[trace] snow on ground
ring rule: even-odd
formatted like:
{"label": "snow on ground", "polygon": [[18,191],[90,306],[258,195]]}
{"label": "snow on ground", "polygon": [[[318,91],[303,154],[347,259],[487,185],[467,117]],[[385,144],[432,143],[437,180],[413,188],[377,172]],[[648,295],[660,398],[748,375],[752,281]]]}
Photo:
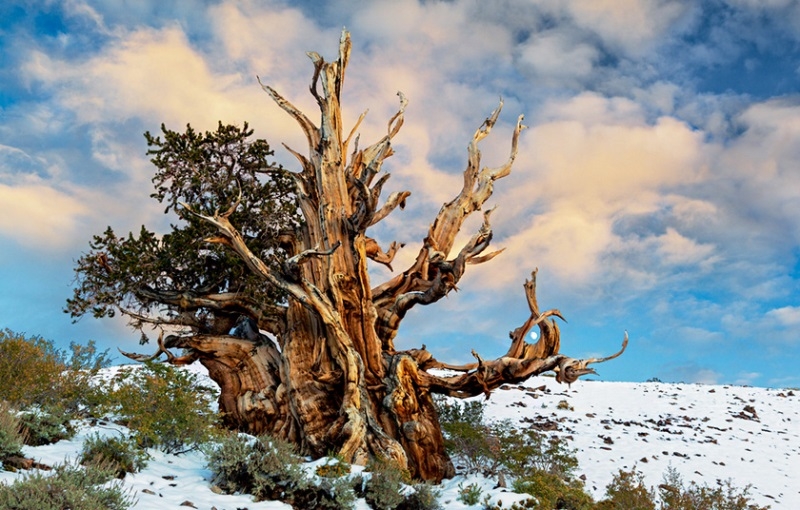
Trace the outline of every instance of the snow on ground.
{"label": "snow on ground", "polygon": [[[753,501],[777,509],[800,509],[800,390],[685,384],[580,381],[570,387],[558,384],[550,377],[538,377],[521,386],[506,386],[494,392],[488,401],[485,416],[495,420],[508,419],[566,438],[570,446],[576,449],[580,464],[577,474],[585,476],[586,488],[598,499],[602,498],[606,486],[618,470],[635,468],[643,473],[648,486],[658,486],[668,466],[676,468],[686,483],[693,481],[711,486],[729,478],[738,489],[750,484]],[[291,508],[279,502],[253,502],[251,496],[215,494],[209,484],[211,473],[206,467],[203,454],[196,452],[175,456],[150,449],[152,458],[144,471],[126,476],[123,484],[136,494],[135,510],[236,509],[262,510]],[[110,424],[93,427],[82,425],[74,439],[46,446],[24,448],[25,455],[45,464],[53,464],[77,458],[84,438],[90,434],[125,434],[125,428]],[[459,485],[478,484],[493,500],[502,499],[505,506],[524,497],[493,488],[496,481],[474,476],[459,476],[442,484],[440,501],[446,509],[479,509],[482,505],[466,506],[457,500]],[[0,471],[0,482],[8,483],[21,474]],[[362,499],[356,508],[366,510],[367,506]],[[309,462],[308,469],[313,472],[314,464]]]}
{"label": "snow on ground", "polygon": [[[717,386],[693,384],[638,383],[580,381],[570,387],[556,383],[552,378],[540,377],[513,389],[496,391],[487,403],[486,416],[526,422],[567,438],[571,447],[577,449],[579,473],[585,475],[586,488],[597,498],[602,497],[607,485],[618,470],[635,468],[643,473],[648,486],[658,486],[668,466],[676,468],[686,483],[693,481],[713,487],[719,481],[732,480],[734,487],[743,488],[750,483],[752,500],[761,505],[771,505],[773,509],[800,509],[800,395],[800,391],[733,386]],[[545,391],[533,390],[543,385]]]}

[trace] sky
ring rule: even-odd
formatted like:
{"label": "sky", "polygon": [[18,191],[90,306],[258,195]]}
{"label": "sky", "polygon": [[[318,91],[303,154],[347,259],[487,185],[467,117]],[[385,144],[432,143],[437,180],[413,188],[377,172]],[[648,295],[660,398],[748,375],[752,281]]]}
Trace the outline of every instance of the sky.
{"label": "sky", "polygon": [[[259,87],[257,75],[314,118],[319,115],[308,89],[313,71],[307,50],[334,60],[343,26],[352,33],[353,49],[343,95],[345,129],[370,110],[359,131],[365,146],[383,135],[402,91],[409,101],[403,126],[384,168],[392,174],[384,191],[412,191],[405,210],[395,212],[370,233],[384,246],[395,240],[406,244],[393,267],[408,267],[439,207],[459,192],[470,137],[503,98],[504,107],[497,126],[482,144],[484,165],[504,163],[518,114],[526,118],[512,175],[498,182],[488,205],[493,207],[494,246],[506,251],[489,263],[469,267],[456,292],[433,306],[414,308],[401,325],[398,348],[426,346],[442,361],[470,361],[473,348],[489,359],[506,352],[509,332],[526,321],[528,311],[522,284],[537,267],[539,305],[563,312],[562,353],[581,358],[615,353],[626,330],[631,342],[624,356],[597,368],[602,379],[624,381],[660,380],[769,386],[800,386],[793,359],[800,353],[800,3],[788,0],[671,1],[667,0],[315,1],[9,1],[0,8],[0,328],[51,339],[61,346],[93,339],[103,348],[136,350],[139,336],[121,320],[83,318],[75,323],[62,311],[74,284],[74,263],[108,224],[120,234],[146,226],[165,233],[170,219],[149,195],[154,167],[148,162],[143,132],[167,128],[213,130],[219,122],[250,125],[276,149],[276,159],[292,168],[295,160],[281,144],[305,151],[303,132]],[[376,268],[371,275],[376,285],[392,276],[388,269]],[[464,226],[465,238],[479,225],[477,218]]]}

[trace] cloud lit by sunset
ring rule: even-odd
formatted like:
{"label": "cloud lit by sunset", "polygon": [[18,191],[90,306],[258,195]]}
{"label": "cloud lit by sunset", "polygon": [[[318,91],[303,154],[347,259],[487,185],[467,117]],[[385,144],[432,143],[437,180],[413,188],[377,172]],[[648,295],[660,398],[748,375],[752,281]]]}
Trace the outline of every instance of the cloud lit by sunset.
{"label": "cloud lit by sunset", "polygon": [[[800,386],[800,378],[785,359],[800,354],[800,21],[797,2],[638,0],[501,2],[394,0],[367,2],[211,1],[195,3],[147,1],[125,3],[76,0],[0,6],[0,205],[0,328],[41,335],[64,345],[93,338],[102,346],[127,349],[139,339],[120,320],[71,322],[62,310],[73,280],[72,264],[108,224],[121,234],[147,225],[165,232],[170,220],[150,197],[152,172],[142,134],[160,127],[214,129],[218,123],[249,123],[275,149],[278,161],[293,169],[296,161],[281,144],[303,151],[306,141],[294,121],[270,101],[255,79],[271,85],[314,119],[319,115],[308,89],[313,69],[306,51],[334,57],[342,27],[349,29],[354,44],[344,92],[345,131],[368,109],[359,131],[364,144],[384,136],[401,90],[409,100],[404,124],[384,169],[392,174],[384,189],[412,191],[407,205],[371,233],[383,244],[406,242],[395,269],[412,259],[440,205],[459,192],[469,139],[502,98],[505,104],[500,120],[482,147],[484,165],[501,165],[508,157],[511,132],[520,113],[526,125],[511,176],[499,181],[488,205],[493,206],[494,247],[507,249],[493,261],[470,269],[454,294],[429,309],[415,309],[397,338],[398,348],[426,345],[440,359],[463,363],[473,347],[491,358],[504,352],[509,332],[528,318],[522,282],[538,266],[540,305],[564,312],[563,349],[578,358],[616,351],[626,329],[631,339],[628,354],[599,370],[604,378],[616,380],[670,380]],[[376,268],[376,284],[390,276],[388,269]]]}

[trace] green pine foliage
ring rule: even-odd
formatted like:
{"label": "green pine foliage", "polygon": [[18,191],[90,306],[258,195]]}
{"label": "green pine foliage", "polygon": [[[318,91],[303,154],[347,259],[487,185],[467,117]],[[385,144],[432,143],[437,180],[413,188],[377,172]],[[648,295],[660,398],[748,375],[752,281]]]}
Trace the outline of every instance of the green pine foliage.
{"label": "green pine foliage", "polygon": [[[76,319],[88,314],[96,318],[112,317],[119,313],[128,314],[133,328],[141,331],[145,324],[138,317],[145,316],[168,323],[180,315],[182,324],[191,325],[195,332],[225,334],[232,328],[241,311],[199,304],[189,304],[182,298],[235,291],[249,307],[270,306],[284,298],[280,292],[264,285],[231,250],[219,244],[199,242],[216,234],[214,227],[187,211],[181,204],[187,204],[195,212],[208,215],[232,209],[229,219],[247,239],[249,248],[270,266],[278,267],[288,255],[280,242],[282,232],[295,231],[302,222],[295,201],[295,183],[287,171],[269,160],[273,153],[265,139],[252,139],[253,131],[246,123],[241,127],[219,124],[217,131],[199,132],[188,125],[183,132],[171,130],[162,125],[160,134],[144,133],[155,169],[153,199],[157,199],[174,218],[167,233],[154,232],[144,226],[138,231],[119,236],[111,226],[90,241],[90,250],[76,262],[76,287],[64,310]],[[149,341],[143,331],[142,343]]]}
{"label": "green pine foliage", "polygon": [[466,505],[474,505],[479,503],[483,494],[483,491],[477,483],[471,483],[465,486],[463,483],[459,483],[458,488],[458,495],[456,499]]}

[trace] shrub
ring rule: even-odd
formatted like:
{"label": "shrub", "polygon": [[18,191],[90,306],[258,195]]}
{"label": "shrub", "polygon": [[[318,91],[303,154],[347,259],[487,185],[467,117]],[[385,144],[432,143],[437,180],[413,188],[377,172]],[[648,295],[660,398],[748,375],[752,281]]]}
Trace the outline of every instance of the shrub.
{"label": "shrub", "polygon": [[[592,506],[592,498],[584,491],[583,484],[572,477],[579,464],[573,450],[569,449],[565,441],[557,437],[550,438],[534,429],[521,430],[507,420],[489,425],[483,424],[483,403],[475,401],[460,406],[456,404],[439,403],[440,416],[443,431],[446,436],[445,444],[450,453],[462,463],[468,473],[479,473],[495,477],[502,473],[511,476],[516,491],[530,494],[542,502],[545,508],[550,504],[565,508],[583,509]],[[481,494],[473,494],[462,486],[459,497],[476,503]]]}
{"label": "shrub", "polygon": [[613,476],[612,481],[606,488],[606,499],[600,502],[597,507],[601,510],[655,510],[656,508],[654,500],[655,496],[654,492],[646,487],[642,473],[633,470],[629,471],[621,470]]}
{"label": "shrub", "polygon": [[20,427],[19,420],[15,413],[8,404],[0,400],[0,464],[9,457],[22,455],[21,449],[23,445],[23,439],[20,433]]}
{"label": "shrub", "polygon": [[530,498],[517,502],[512,503],[511,507],[504,507],[502,500],[498,500],[497,503],[492,504],[488,495],[484,500],[484,510],[507,510],[525,510],[532,509],[534,510],[542,508],[538,504],[536,499]]}
{"label": "shrub", "polygon": [[213,476],[212,482],[226,493],[242,492],[254,495],[257,500],[276,499],[286,501],[292,499],[294,493],[310,488],[311,483],[306,478],[301,465],[302,459],[296,454],[294,445],[285,441],[265,436],[253,439],[243,435],[231,435],[226,437],[207,451],[208,466]]}
{"label": "shrub", "polygon": [[49,412],[36,409],[24,412],[19,415],[20,429],[23,438],[26,445],[33,446],[40,446],[54,443],[64,439],[68,439],[74,436],[76,430],[70,425],[69,416],[65,411],[53,409]]}
{"label": "shrub", "polygon": [[368,504],[375,510],[392,510],[400,506],[406,500],[403,494],[404,484],[410,483],[410,476],[407,470],[400,468],[397,463],[389,459],[378,459],[373,461],[367,466],[367,470],[373,475],[365,482],[365,498]]}
{"label": "shrub", "polygon": [[505,468],[506,473],[513,478],[521,478],[535,471],[539,471],[554,475],[564,480],[570,480],[578,466],[578,461],[574,450],[569,448],[565,440],[558,437],[548,437],[544,434],[534,429],[520,430],[507,421],[492,425],[492,435],[497,438],[500,448],[499,460]]}
{"label": "shrub", "polygon": [[146,467],[149,457],[146,452],[138,448],[135,441],[116,436],[102,437],[98,434],[87,437],[84,441],[80,455],[80,463],[87,466],[101,466],[105,469],[112,471],[116,478],[124,478],[125,474],[137,472]]}
{"label": "shrub", "polygon": [[100,407],[103,412],[114,415],[124,425],[130,428],[139,446],[144,448],[156,447],[167,453],[181,453],[192,450],[215,437],[220,432],[217,427],[218,417],[211,409],[214,397],[210,391],[199,384],[195,374],[160,363],[147,363],[121,370],[110,383],[110,387],[100,399]]}
{"label": "shrub", "polygon": [[130,507],[134,502],[130,494],[117,482],[105,484],[109,473],[96,468],[84,469],[79,466],[67,464],[55,467],[53,474],[47,474],[37,471],[25,475],[11,484],[0,484],[0,508],[18,510],[61,510],[65,509],[86,510],[124,510]]}
{"label": "shrub", "polygon": [[323,478],[318,485],[310,485],[303,489],[298,491],[293,495],[292,502],[293,507],[297,508],[341,510],[350,510],[354,508],[356,500],[355,492],[351,482],[348,478],[341,477],[339,478]]}
{"label": "shrub", "polygon": [[713,510],[766,510],[770,507],[760,507],[750,502],[749,493],[750,485],[741,490],[732,486],[730,480],[720,484],[716,487],[699,486],[692,481],[688,488],[684,486],[681,476],[675,468],[670,465],[663,477],[663,483],[659,485],[659,494],[661,501],[661,510],[692,510],[698,508]]}
{"label": "shrub", "polygon": [[398,508],[398,510],[441,510],[442,508],[439,499],[441,492],[436,487],[429,483],[413,484],[414,492],[406,496],[405,500]]}
{"label": "shrub", "polygon": [[345,476],[349,474],[351,470],[350,464],[345,461],[341,455],[335,454],[329,454],[326,458],[324,463],[317,466],[315,471],[318,476],[326,478],[337,478]]}
{"label": "shrub", "polygon": [[556,407],[560,410],[565,410],[574,411],[574,407],[570,405],[568,401],[566,400],[563,400],[559,401]]}
{"label": "shrub", "polygon": [[[514,492],[530,494],[535,497],[538,502],[537,508],[554,508],[572,510],[588,510],[595,506],[591,496],[584,491],[583,484],[576,480],[567,480],[557,474],[538,469],[534,469],[530,474],[516,479],[513,484]],[[631,507],[627,510],[634,510],[635,507]]]}
{"label": "shrub", "polygon": [[478,400],[460,403],[451,403],[442,399],[436,401],[439,419],[445,441],[445,447],[449,454],[456,460],[463,472],[473,474],[496,475],[500,464],[498,457],[501,449],[491,429],[484,424],[484,404]]}
{"label": "shrub", "polygon": [[[750,502],[749,493],[749,486],[741,490],[733,487],[729,481],[714,488],[699,486],[693,482],[686,488],[676,470],[670,466],[664,476],[663,482],[659,487],[660,510],[766,510],[770,507],[761,507]],[[630,471],[620,470],[606,489],[606,499],[597,504],[597,510],[653,510],[657,509],[655,492],[645,486],[642,474],[634,470]]]}
{"label": "shrub", "polygon": [[480,502],[481,496],[483,491],[478,484],[474,483],[464,486],[463,483],[459,483],[458,488],[458,494],[457,499],[461,502],[467,505],[474,505]]}
{"label": "shrub", "polygon": [[98,353],[93,341],[85,346],[71,344],[71,354],[56,348],[52,342],[37,336],[29,337],[6,330],[0,331],[0,373],[5,374],[0,383],[0,400],[5,400],[14,406],[21,409],[35,405],[45,409],[56,408],[75,412],[83,405],[83,396],[87,391],[91,377],[101,368],[109,364],[107,352]]}

